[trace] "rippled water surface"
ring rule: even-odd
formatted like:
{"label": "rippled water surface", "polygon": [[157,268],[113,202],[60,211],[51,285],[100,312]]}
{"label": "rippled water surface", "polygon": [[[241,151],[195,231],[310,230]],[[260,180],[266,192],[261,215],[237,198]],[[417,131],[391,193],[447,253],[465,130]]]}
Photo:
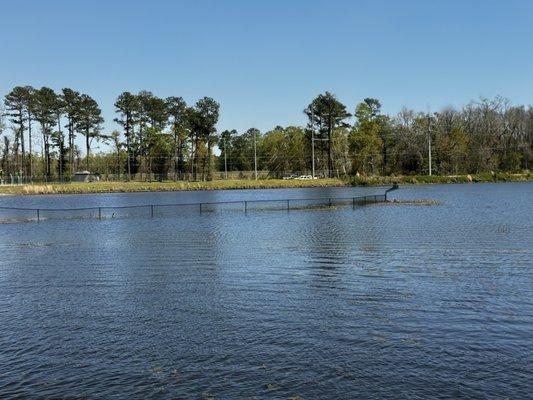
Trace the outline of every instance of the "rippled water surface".
{"label": "rippled water surface", "polygon": [[[399,199],[436,199],[442,204],[434,206],[380,204],[324,210],[258,211],[248,212],[213,210],[200,214],[194,209],[174,216],[65,220],[0,224],[0,398],[172,399],[177,398],[222,399],[280,399],[298,396],[303,399],[406,398],[527,398],[533,391],[533,184],[527,183],[403,187],[392,196]],[[0,198],[2,205],[64,207],[269,198],[321,197],[381,193],[381,189],[343,189],[323,189]]]}

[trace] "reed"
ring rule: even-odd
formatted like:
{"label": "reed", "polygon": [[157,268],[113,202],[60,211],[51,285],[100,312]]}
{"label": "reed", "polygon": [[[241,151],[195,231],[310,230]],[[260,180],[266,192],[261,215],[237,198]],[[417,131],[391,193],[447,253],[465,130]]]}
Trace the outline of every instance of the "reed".
{"label": "reed", "polygon": [[379,186],[396,184],[433,184],[456,183],[469,183],[500,182],[529,181],[533,180],[533,175],[529,172],[523,173],[488,173],[476,174],[454,175],[412,175],[390,176],[356,176],[350,179],[351,186]]}
{"label": "reed", "polygon": [[520,174],[502,173],[490,173],[466,175],[430,176],[425,175],[401,176],[356,176],[349,179],[334,179],[297,180],[265,179],[254,180],[244,179],[205,181],[194,182],[182,181],[148,182],[109,182],[73,183],[34,184],[6,186],[0,186],[0,194],[23,195],[107,193],[147,192],[213,190],[254,189],[323,187],[358,186],[383,186],[395,184],[431,184],[454,183],[499,182],[524,181],[533,181],[533,175],[529,172]]}
{"label": "reed", "polygon": [[337,179],[295,180],[288,180],[267,179],[263,180],[237,180],[217,181],[195,182],[177,181],[159,182],[102,182],[80,183],[34,184],[11,186],[0,186],[0,193],[16,195],[68,194],[106,193],[147,192],[213,190],[252,189],[287,188],[322,187],[347,186],[348,182],[343,180]]}

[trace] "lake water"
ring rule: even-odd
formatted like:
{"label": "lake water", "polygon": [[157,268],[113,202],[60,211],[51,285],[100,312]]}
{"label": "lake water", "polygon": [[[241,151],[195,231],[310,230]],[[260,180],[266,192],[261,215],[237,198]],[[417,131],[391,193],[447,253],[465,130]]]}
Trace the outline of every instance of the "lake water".
{"label": "lake water", "polygon": [[[400,199],[436,199],[442,204],[433,206],[380,204],[324,210],[258,211],[182,212],[176,216],[62,220],[0,224],[0,398],[198,399],[286,399],[292,397],[306,399],[402,398],[415,399],[442,398],[528,398],[533,391],[533,183],[442,185],[403,187],[389,196]],[[330,197],[382,193],[382,189],[316,189],[10,197],[0,198],[0,206],[66,207],[220,201],[266,198]]]}

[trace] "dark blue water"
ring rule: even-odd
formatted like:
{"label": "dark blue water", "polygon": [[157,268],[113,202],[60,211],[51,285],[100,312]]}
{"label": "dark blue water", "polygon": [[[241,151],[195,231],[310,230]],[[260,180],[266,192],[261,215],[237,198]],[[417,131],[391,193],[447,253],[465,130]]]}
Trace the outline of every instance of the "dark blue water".
{"label": "dark blue water", "polygon": [[[395,198],[441,200],[437,206],[375,204],[353,209],[234,212],[182,212],[174,217],[61,220],[0,224],[0,398],[172,399],[177,398],[222,399],[284,399],[299,395],[302,399],[411,398],[528,398],[533,390],[533,183],[409,186],[393,193]],[[261,198],[322,197],[383,192],[378,189],[308,189],[302,190],[207,192],[150,194],[0,198],[2,205],[58,207],[140,204]]]}

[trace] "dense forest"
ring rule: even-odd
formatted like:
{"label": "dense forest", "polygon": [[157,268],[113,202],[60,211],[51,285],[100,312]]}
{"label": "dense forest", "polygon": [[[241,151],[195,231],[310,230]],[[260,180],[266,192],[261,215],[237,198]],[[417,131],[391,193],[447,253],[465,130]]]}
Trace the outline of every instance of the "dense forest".
{"label": "dense forest", "polygon": [[[437,174],[444,175],[494,171],[517,172],[529,169],[533,151],[533,107],[511,105],[508,99],[499,97],[471,102],[460,110],[449,108],[431,113],[405,109],[393,116],[382,113],[380,100],[367,97],[351,109],[328,92],[319,95],[303,109],[308,121],[306,126],[277,126],[265,133],[253,127],[244,132],[233,130],[216,131],[221,106],[213,99],[206,96],[190,106],[180,97],[159,98],[149,91],[120,93],[115,103],[116,122],[119,129],[112,132],[102,132],[103,119],[99,104],[90,96],[65,87],[58,93],[47,87],[36,89],[30,86],[16,86],[6,96],[0,110],[0,167],[3,180],[16,177],[20,180],[69,180],[77,170],[87,170],[109,179],[144,179],[155,176],[161,179],[207,180],[232,176],[279,177],[289,174],[310,174],[313,170],[317,176]],[[94,152],[97,143],[104,144],[105,151]]]}

